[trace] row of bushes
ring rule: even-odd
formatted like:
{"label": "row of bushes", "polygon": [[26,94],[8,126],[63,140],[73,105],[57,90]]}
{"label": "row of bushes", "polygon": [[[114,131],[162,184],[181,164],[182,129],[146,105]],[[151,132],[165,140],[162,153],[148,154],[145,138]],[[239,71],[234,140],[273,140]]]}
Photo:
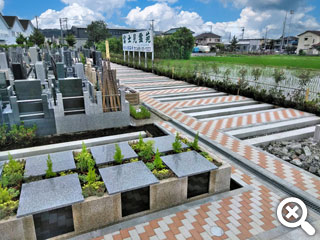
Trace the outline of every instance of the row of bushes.
{"label": "row of bushes", "polygon": [[23,122],[19,125],[13,125],[9,130],[7,126],[8,125],[3,124],[0,128],[0,147],[2,147],[13,144],[17,144],[21,146],[21,147],[28,146],[33,142],[36,137],[36,130],[37,128],[35,124],[32,128],[29,128],[25,127]]}
{"label": "row of bushes", "polygon": [[[113,62],[142,70],[148,72],[153,72],[158,75],[164,76],[172,78],[173,74],[175,79],[185,81],[189,83],[216,89],[216,90],[232,94],[237,94],[260,101],[288,108],[294,108],[303,111],[309,112],[320,116],[320,93],[318,98],[310,101],[305,101],[306,87],[312,77],[311,73],[308,71],[301,71],[296,75],[299,79],[299,85],[298,90],[296,90],[289,96],[285,96],[279,85],[284,79],[284,72],[280,70],[276,69],[273,75],[276,85],[273,89],[268,90],[260,88],[257,84],[251,87],[246,79],[248,73],[245,68],[239,69],[239,80],[237,83],[233,83],[230,78],[230,71],[228,68],[223,74],[222,79],[216,78],[212,81],[206,73],[199,74],[198,69],[189,69],[191,68],[182,69],[173,73],[171,69],[161,64],[155,64],[153,70],[150,64],[145,68],[144,64],[139,65],[135,65],[125,62],[122,58],[112,58]],[[253,71],[254,80],[257,82],[261,76],[261,72],[258,68]],[[213,68],[212,72],[218,71]]]}

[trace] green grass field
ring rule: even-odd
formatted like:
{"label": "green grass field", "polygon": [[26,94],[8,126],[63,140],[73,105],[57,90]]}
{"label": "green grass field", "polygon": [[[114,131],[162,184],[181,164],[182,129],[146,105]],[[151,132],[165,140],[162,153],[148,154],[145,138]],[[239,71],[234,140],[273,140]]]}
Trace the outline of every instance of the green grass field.
{"label": "green grass field", "polygon": [[265,67],[277,67],[299,69],[307,69],[320,70],[320,56],[285,56],[281,55],[259,56],[235,55],[231,56],[203,57],[193,57],[189,60],[160,60],[164,62],[169,62],[173,64],[181,64],[185,65],[186,64],[209,63],[231,64],[242,65],[258,66]]}

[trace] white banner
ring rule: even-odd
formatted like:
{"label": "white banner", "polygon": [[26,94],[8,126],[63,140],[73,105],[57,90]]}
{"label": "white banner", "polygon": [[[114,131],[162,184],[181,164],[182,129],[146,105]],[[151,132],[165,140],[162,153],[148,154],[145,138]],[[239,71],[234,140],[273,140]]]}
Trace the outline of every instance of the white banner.
{"label": "white banner", "polygon": [[143,31],[139,32],[134,32],[122,35],[123,45],[123,51],[127,51],[144,52],[153,52],[153,36],[152,31]]}

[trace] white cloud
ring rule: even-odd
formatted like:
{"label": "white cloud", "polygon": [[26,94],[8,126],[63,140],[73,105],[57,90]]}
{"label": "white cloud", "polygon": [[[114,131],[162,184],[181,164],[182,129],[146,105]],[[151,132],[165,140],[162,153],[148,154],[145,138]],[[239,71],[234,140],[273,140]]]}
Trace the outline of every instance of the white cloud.
{"label": "white cloud", "polygon": [[4,7],[4,3],[5,4],[4,0],[0,0],[0,11],[1,13]]}
{"label": "white cloud", "polygon": [[[268,37],[276,38],[281,36],[284,17],[286,12],[285,10],[273,9],[270,8],[266,10],[256,10],[252,7],[246,7],[242,9],[239,18],[233,21],[223,22],[205,22],[201,16],[196,12],[184,11],[178,8],[174,8],[165,3],[157,3],[143,9],[136,7],[129,12],[126,18],[126,22],[129,26],[137,28],[149,28],[149,19],[155,19],[155,29],[165,31],[173,27],[180,27],[184,26],[189,28],[197,34],[210,31],[212,25],[213,32],[221,36],[226,39],[234,35],[238,37],[242,36],[242,27],[245,27],[245,38],[260,38],[265,36],[266,28],[268,28]],[[313,9],[309,7],[301,7],[292,17],[292,21],[288,17],[288,23],[291,22],[290,33],[291,35],[300,33],[308,29],[319,29],[320,25],[315,18],[308,14]],[[268,3],[277,1],[279,2],[287,0],[267,0]],[[251,0],[237,0],[238,3],[243,2],[251,2]]]}
{"label": "white cloud", "polygon": [[[87,8],[83,7],[76,3],[74,3],[68,6],[67,6],[60,11],[58,11],[51,9],[46,10],[45,12],[40,15],[38,19],[39,27],[40,28],[60,28],[60,25],[59,18],[68,18],[68,24],[69,28],[74,25],[77,26],[86,26],[86,25],[91,23],[91,21],[97,20],[104,19],[103,15]],[[36,24],[35,19],[33,19],[32,22],[34,25]]]}
{"label": "white cloud", "polygon": [[60,0],[63,2],[67,4],[71,5],[75,3],[81,6],[106,15],[107,17],[111,17],[115,9],[119,9],[123,7],[124,7],[126,0]]}

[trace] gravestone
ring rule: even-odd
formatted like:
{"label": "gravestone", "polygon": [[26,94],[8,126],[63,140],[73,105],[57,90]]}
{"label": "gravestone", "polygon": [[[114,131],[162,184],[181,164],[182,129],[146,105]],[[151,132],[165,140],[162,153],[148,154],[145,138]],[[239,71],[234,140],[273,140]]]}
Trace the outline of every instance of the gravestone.
{"label": "gravestone", "polygon": [[12,71],[14,78],[14,80],[19,80],[26,79],[27,77],[26,69],[23,67],[21,63],[12,63]]}
{"label": "gravestone", "polygon": [[37,99],[41,99],[42,89],[40,80],[17,80],[19,81],[15,81],[15,90],[17,97],[18,100],[24,100]]}
{"label": "gravestone", "polygon": [[76,76],[84,81],[85,79],[84,68],[82,63],[77,63],[76,62],[75,67]]}
{"label": "gravestone", "polygon": [[67,67],[72,67],[72,61],[71,52],[69,51],[64,51],[64,62]]}
{"label": "gravestone", "polygon": [[96,51],[95,53],[96,57],[95,56],[96,59],[96,63],[94,64],[100,68],[102,67],[102,55],[100,51]]}
{"label": "gravestone", "polygon": [[5,52],[1,52],[0,55],[0,69],[8,69],[8,65],[6,53]]}
{"label": "gravestone", "polygon": [[6,74],[4,72],[0,72],[0,88],[5,88],[9,85],[8,84],[6,77]]}
{"label": "gravestone", "polygon": [[58,53],[60,52],[56,52],[54,55],[54,59],[56,63],[61,62],[62,62],[62,59],[60,54]]}
{"label": "gravestone", "polygon": [[[10,84],[8,80],[7,81],[5,72],[0,72],[0,102],[2,99],[3,103],[5,101],[9,101],[9,98],[7,88]],[[1,111],[1,103],[0,105],[0,113]]]}
{"label": "gravestone", "polygon": [[47,78],[46,70],[43,62],[37,62],[35,65],[36,72],[37,76],[37,79],[41,80],[41,82],[44,82]]}
{"label": "gravestone", "polygon": [[35,64],[38,60],[39,62],[38,56],[38,52],[36,47],[30,47],[29,50],[31,60],[31,64]]}
{"label": "gravestone", "polygon": [[57,78],[60,79],[64,79],[66,75],[65,72],[64,63],[62,62],[57,62],[56,64]]}
{"label": "gravestone", "polygon": [[92,51],[91,53],[92,55],[93,65],[96,65],[97,61],[97,60],[96,56],[97,58],[96,51]]}
{"label": "gravestone", "polygon": [[83,52],[82,50],[84,57],[89,58],[90,58],[90,50],[88,49],[83,49]]}

